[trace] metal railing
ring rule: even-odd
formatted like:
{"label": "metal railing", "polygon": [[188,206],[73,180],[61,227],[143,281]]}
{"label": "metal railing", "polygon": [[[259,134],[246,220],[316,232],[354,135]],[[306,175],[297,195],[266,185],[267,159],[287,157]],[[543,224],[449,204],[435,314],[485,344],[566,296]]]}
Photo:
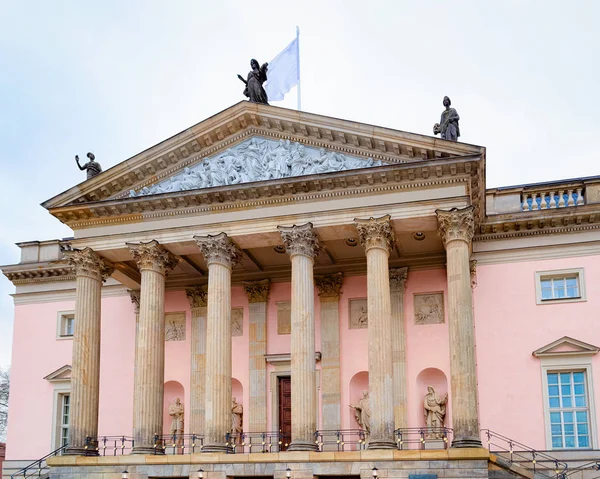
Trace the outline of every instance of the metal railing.
{"label": "metal railing", "polygon": [[46,461],[48,458],[57,456],[62,455],[64,451],[68,446],[65,443],[65,445],[55,450],[43,457],[37,460],[25,467],[19,470],[11,475],[11,479],[23,478],[24,479],[36,477],[39,478],[48,473],[49,470],[47,466]]}
{"label": "metal railing", "polygon": [[366,442],[367,436],[366,432],[361,429],[346,429],[344,430],[320,430],[315,433],[315,441],[320,451],[354,451],[366,449]]}
{"label": "metal railing", "polygon": [[565,479],[570,476],[577,473],[583,473],[586,471],[600,471],[600,460],[594,461],[583,464],[575,468],[569,469],[564,473],[562,474],[561,479]]}
{"label": "metal railing", "polygon": [[104,456],[113,456],[130,454],[134,445],[134,440],[132,437],[122,436],[100,436],[95,443],[99,455]]}
{"label": "metal railing", "polygon": [[487,429],[482,430],[487,439],[487,447],[489,451],[508,461],[511,464],[516,464],[536,474],[541,474],[550,477],[554,477],[558,479],[563,479],[567,471],[568,467],[567,463],[549,455],[544,452],[538,451],[525,445]]}
{"label": "metal railing", "polygon": [[181,454],[189,454],[199,452],[201,452],[204,444],[204,436],[193,434],[170,434],[166,435],[154,435],[154,454],[170,454],[174,455]]}
{"label": "metal railing", "polygon": [[441,449],[447,449],[451,440],[453,429],[444,427],[432,429],[423,428],[403,428],[395,430],[396,445],[398,449],[426,449],[428,444],[434,449],[438,446],[442,446]]}

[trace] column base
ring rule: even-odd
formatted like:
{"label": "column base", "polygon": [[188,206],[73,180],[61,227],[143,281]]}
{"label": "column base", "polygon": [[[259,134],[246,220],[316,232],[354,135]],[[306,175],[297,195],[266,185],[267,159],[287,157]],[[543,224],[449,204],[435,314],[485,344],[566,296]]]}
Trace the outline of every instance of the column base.
{"label": "column base", "polygon": [[232,446],[224,445],[204,445],[202,448],[201,452],[204,453],[220,453],[229,454],[233,453],[233,448]]}
{"label": "column base", "polygon": [[397,444],[393,440],[379,439],[381,440],[375,439],[369,439],[367,446],[367,450],[372,450],[393,449],[397,449]]}
{"label": "column base", "polygon": [[152,444],[153,445],[137,445],[132,448],[131,454],[136,455],[164,455],[164,449],[161,447],[156,447]]}
{"label": "column base", "polygon": [[287,450],[292,452],[295,451],[318,451],[319,449],[317,444],[313,442],[309,441],[302,441],[296,440],[298,441],[292,441],[289,446]]}
{"label": "column base", "polygon": [[453,448],[482,448],[482,443],[479,437],[470,437],[466,436],[464,437],[460,437],[453,439],[451,446]]}
{"label": "column base", "polygon": [[99,454],[97,449],[93,448],[87,448],[84,446],[70,446],[65,449],[64,455],[85,456],[98,456]]}

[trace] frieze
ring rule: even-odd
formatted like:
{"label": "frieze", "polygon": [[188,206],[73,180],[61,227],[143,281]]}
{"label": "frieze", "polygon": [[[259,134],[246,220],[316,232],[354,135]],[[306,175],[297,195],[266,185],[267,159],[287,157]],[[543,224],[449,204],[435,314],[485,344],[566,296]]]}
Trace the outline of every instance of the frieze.
{"label": "frieze", "polygon": [[140,191],[131,190],[129,196],[135,197],[222,186],[285,178],[320,174],[332,172],[382,166],[383,162],[370,158],[364,159],[350,156],[323,148],[318,149],[305,146],[301,143],[284,140],[277,141],[258,137],[253,137],[210,158],[206,158],[192,167],[185,167],[184,171],[172,177],[148,187],[143,187]]}

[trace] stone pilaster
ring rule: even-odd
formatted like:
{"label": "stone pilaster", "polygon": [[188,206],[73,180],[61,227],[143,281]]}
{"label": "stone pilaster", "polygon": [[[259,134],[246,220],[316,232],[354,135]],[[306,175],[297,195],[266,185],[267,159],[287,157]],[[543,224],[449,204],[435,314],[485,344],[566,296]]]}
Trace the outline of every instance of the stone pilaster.
{"label": "stone pilaster", "polygon": [[231,386],[232,364],[231,319],[231,280],[232,268],[241,258],[241,251],[224,232],[214,236],[194,237],[208,265],[208,283],[205,388],[205,424],[204,431],[205,439],[203,452],[229,452],[232,447],[226,443],[226,434],[231,431]]}
{"label": "stone pilaster", "polygon": [[[137,363],[138,345],[139,323],[140,299],[140,290],[127,290],[130,296],[131,302],[134,306],[135,322],[134,351],[134,375],[138,368]],[[133,404],[137,404],[137,390],[134,386],[133,395]]]}
{"label": "stone pilaster", "polygon": [[394,418],[395,428],[408,428],[407,413],[407,397],[406,364],[405,329],[404,308],[404,304],[405,284],[408,272],[408,267],[390,269],[390,287],[391,313],[392,357],[393,389]]}
{"label": "stone pilaster", "polygon": [[462,209],[453,208],[449,211],[436,210],[440,234],[447,253],[448,312],[451,374],[451,397],[453,436],[452,447],[481,447],[479,428],[474,328],[471,277],[469,257],[474,228],[473,206]]}
{"label": "stone pilaster", "polygon": [[341,390],[340,365],[339,303],[340,293],[343,280],[342,272],[323,276],[315,276],[315,281],[318,291],[320,302],[321,334],[321,386],[322,408],[322,430],[341,430]]}
{"label": "stone pilaster", "polygon": [[[72,351],[71,395],[70,422],[67,453],[72,455],[97,454],[95,449],[98,431],[101,324],[101,292],[102,282],[112,274],[113,266],[89,248],[81,250],[66,251],[65,255],[70,265],[74,267],[76,275],[76,293],[74,329]],[[86,442],[89,436],[91,443]]]}
{"label": "stone pilaster", "polygon": [[[134,403],[133,432],[135,444],[132,454],[154,454],[155,434],[161,435],[163,430],[164,364],[165,323],[164,318],[165,294],[165,282],[167,273],[178,264],[179,259],[154,240],[147,243],[127,244],[141,273],[141,282],[138,332],[137,337],[134,379]],[[162,453],[162,449],[157,449],[155,453]]]}
{"label": "stone pilaster", "polygon": [[261,281],[244,283],[243,285],[249,301],[249,373],[250,377],[249,392],[249,432],[260,432],[267,431],[267,370],[265,358],[267,351],[267,307],[270,284],[270,280],[266,279]]}
{"label": "stone pilaster", "polygon": [[389,215],[376,219],[355,219],[355,224],[367,257],[367,285],[368,307],[369,373],[370,404],[371,408],[371,430],[368,449],[384,449],[395,448],[394,427],[394,414],[392,368],[391,303],[388,258],[394,243],[394,234]]}
{"label": "stone pilaster", "polygon": [[189,433],[200,435],[204,433],[205,403],[205,379],[207,319],[207,311],[208,289],[207,284],[186,289],[186,294],[190,303],[191,311],[191,366],[190,389]]}
{"label": "stone pilaster", "polygon": [[314,289],[313,266],[321,248],[311,222],[304,225],[288,227],[278,226],[286,249],[291,258],[292,268],[291,321],[291,367],[292,405],[292,440],[288,450],[293,451],[317,451],[314,434],[317,430],[316,417],[316,379],[315,356]]}

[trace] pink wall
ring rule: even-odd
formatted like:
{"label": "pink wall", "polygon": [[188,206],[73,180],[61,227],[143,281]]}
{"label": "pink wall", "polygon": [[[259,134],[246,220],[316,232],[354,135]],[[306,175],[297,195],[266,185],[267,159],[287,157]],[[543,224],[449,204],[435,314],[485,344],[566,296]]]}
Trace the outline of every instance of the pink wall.
{"label": "pink wall", "polygon": [[[477,285],[474,294],[481,428],[487,428],[535,448],[546,449],[540,360],[531,355],[533,351],[566,335],[600,347],[600,327],[598,323],[598,312],[600,305],[600,257],[592,256],[528,262],[477,266]],[[588,301],[570,303],[537,305],[535,293],[535,271],[576,268],[583,267]],[[600,385],[600,354],[593,357],[593,382]],[[600,391],[596,388],[596,414],[600,414]]]}

